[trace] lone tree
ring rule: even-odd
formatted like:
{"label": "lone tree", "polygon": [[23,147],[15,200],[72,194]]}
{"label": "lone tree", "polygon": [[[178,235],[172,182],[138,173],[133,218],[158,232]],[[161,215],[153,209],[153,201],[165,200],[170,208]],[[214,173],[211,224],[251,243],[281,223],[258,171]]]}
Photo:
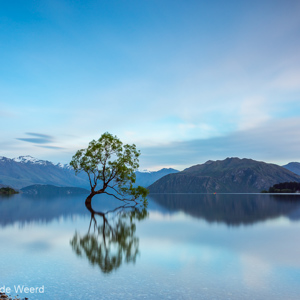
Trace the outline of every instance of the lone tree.
{"label": "lone tree", "polygon": [[86,198],[86,203],[91,203],[92,197],[98,194],[106,193],[122,201],[133,201],[137,203],[138,198],[146,205],[147,202],[146,197],[149,192],[146,188],[140,186],[136,187],[132,187],[136,179],[135,171],[139,168],[139,157],[141,152],[137,150],[135,145],[124,144],[116,137],[106,131],[98,140],[92,140],[87,148],[85,149],[78,150],[72,158],[70,164],[74,169],[76,174],[83,171],[87,173],[91,189],[91,194]]}

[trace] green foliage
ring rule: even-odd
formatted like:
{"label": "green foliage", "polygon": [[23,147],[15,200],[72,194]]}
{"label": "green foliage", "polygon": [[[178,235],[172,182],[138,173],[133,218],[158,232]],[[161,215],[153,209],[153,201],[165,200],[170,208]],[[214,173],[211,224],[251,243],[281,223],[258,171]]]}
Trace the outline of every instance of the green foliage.
{"label": "green foliage", "polygon": [[281,183],[275,184],[273,186],[269,188],[268,192],[271,193],[299,193],[300,191],[300,183],[298,182],[285,182]]}
{"label": "green foliage", "polygon": [[16,194],[20,192],[14,190],[14,189],[7,187],[3,187],[5,188],[0,188],[0,194],[5,194],[7,195]]}
{"label": "green foliage", "polygon": [[[72,158],[70,164],[74,169],[76,174],[83,171],[87,173],[91,188],[90,198],[97,194],[105,193],[111,195],[120,200],[136,201],[139,197],[145,205],[147,202],[146,197],[148,193],[148,190],[141,186],[133,187],[136,179],[135,171],[139,168],[139,161],[140,151],[137,150],[135,145],[124,144],[116,137],[106,131],[98,140],[94,140],[90,142],[88,148],[79,150],[76,153]],[[100,187],[96,188],[99,183]]]}

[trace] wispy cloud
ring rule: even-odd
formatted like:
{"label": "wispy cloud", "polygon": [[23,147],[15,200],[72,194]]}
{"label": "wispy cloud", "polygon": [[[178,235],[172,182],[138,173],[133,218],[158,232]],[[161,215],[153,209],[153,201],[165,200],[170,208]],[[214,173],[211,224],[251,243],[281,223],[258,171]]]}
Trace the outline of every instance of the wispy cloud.
{"label": "wispy cloud", "polygon": [[44,138],[17,138],[17,140],[28,142],[33,143],[40,144],[44,144],[49,142],[49,140]]}
{"label": "wispy cloud", "polygon": [[287,70],[282,73],[271,83],[271,87],[278,89],[288,90],[300,90],[300,70],[294,70],[290,69],[292,70]]}
{"label": "wispy cloud", "polygon": [[17,138],[17,140],[23,141],[31,143],[40,144],[46,144],[51,142],[55,139],[52,136],[44,134],[36,133],[26,133],[24,134],[31,136],[35,136],[32,138]]}
{"label": "wispy cloud", "polygon": [[15,113],[12,111],[5,110],[1,109],[0,112],[0,117],[3,118],[11,118],[16,117],[16,113]]}
{"label": "wispy cloud", "polygon": [[295,161],[299,160],[300,146],[298,139],[300,135],[300,121],[297,117],[293,119],[285,119],[274,121],[268,121],[261,125],[260,127],[237,131],[226,136],[207,139],[197,139],[188,141],[176,142],[175,141],[164,145],[160,145],[153,147],[146,147],[142,149],[141,162],[145,167],[167,165],[180,169],[197,164],[201,164],[210,159],[224,159],[228,157],[250,158],[274,163],[283,164],[293,160]]}
{"label": "wispy cloud", "polygon": [[66,148],[54,146],[37,146],[39,147],[49,149],[64,149]]}
{"label": "wispy cloud", "polygon": [[[291,118],[300,118],[299,90],[300,86],[300,1],[277,1],[247,2],[243,5],[214,4],[209,1],[190,1],[184,5],[172,5],[172,0],[165,0],[170,4],[158,8],[156,1],[148,1],[145,9],[133,4],[124,7],[124,14],[119,14],[117,6],[108,6],[112,13],[107,16],[101,4],[85,5],[67,5],[56,0],[39,9],[45,18],[35,27],[35,18],[25,7],[15,16],[13,5],[2,13],[8,17],[8,29],[3,37],[9,39],[14,36],[12,43],[6,43],[0,50],[3,63],[0,78],[0,128],[5,128],[1,134],[1,151],[23,154],[25,150],[29,152],[64,156],[64,151],[54,151],[63,147],[70,153],[87,145],[90,140],[98,138],[105,130],[115,134],[125,143],[134,143],[142,150],[141,167],[158,166],[186,166],[209,159],[220,159],[230,155],[278,161],[284,159],[300,159],[296,154],[297,143],[290,132],[298,133],[289,124],[295,123]],[[17,24],[22,11],[28,18],[20,32]],[[45,20],[57,25],[57,33]],[[94,35],[104,28],[106,34]],[[91,42],[89,47],[85,47],[87,40]],[[14,145],[7,145],[10,140],[14,141]],[[122,26],[130,20],[130,26]],[[137,29],[132,33],[131,26]],[[42,133],[51,132],[52,136]]]}
{"label": "wispy cloud", "polygon": [[24,133],[29,136],[33,136],[34,137],[22,138],[15,138],[18,140],[27,142],[37,144],[46,144],[50,143],[54,141],[54,137],[49,135],[39,133],[27,132],[29,133]]}
{"label": "wispy cloud", "polygon": [[51,140],[53,139],[53,137],[49,135],[37,133],[33,133],[29,132],[25,134],[37,137],[42,138],[43,138]]}

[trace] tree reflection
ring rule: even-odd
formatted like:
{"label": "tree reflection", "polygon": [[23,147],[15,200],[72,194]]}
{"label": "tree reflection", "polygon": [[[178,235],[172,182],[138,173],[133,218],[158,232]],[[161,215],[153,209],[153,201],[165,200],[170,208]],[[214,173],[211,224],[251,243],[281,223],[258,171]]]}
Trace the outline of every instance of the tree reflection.
{"label": "tree reflection", "polygon": [[[91,218],[88,231],[84,236],[81,236],[76,232],[70,243],[73,249],[77,255],[82,257],[85,256],[92,265],[98,265],[103,273],[109,273],[119,268],[124,260],[127,263],[135,263],[139,250],[139,238],[135,235],[136,229],[135,220],[139,221],[145,219],[148,215],[146,208],[139,209],[137,206],[131,206],[127,204],[110,211],[105,212],[95,211],[92,207],[90,203],[86,203],[87,208],[91,214]],[[101,221],[101,225],[98,225],[96,217],[99,216]]]}

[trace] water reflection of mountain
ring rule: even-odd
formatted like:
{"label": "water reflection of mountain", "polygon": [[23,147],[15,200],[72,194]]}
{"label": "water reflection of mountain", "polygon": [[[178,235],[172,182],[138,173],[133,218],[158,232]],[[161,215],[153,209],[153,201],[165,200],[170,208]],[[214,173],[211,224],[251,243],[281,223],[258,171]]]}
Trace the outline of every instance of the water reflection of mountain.
{"label": "water reflection of mountain", "polygon": [[[292,220],[300,220],[300,196],[292,195],[248,194],[241,195],[233,194],[221,194],[217,195],[201,194],[152,194],[149,198],[149,211],[153,210],[158,210],[163,214],[174,212],[181,211],[194,217],[204,219],[210,222],[220,222],[230,225],[253,224],[253,223],[281,216],[286,216]],[[90,217],[89,213],[85,207],[85,197],[81,195],[61,197],[32,197],[21,194],[9,196],[0,196],[0,226],[5,226],[16,223],[21,226],[27,223],[36,222],[45,223],[62,218],[73,218],[80,215]],[[120,202],[109,196],[105,195],[94,197],[93,202],[94,209],[100,211],[104,211],[112,209],[119,206]]]}
{"label": "water reflection of mountain", "polygon": [[[77,215],[85,215],[89,216],[89,212],[85,209],[85,196],[81,195],[61,197],[31,196],[20,194],[9,197],[0,196],[0,226],[6,226],[17,222],[19,225],[23,225],[27,223],[34,222],[46,223],[62,217],[67,218],[72,218]],[[97,199],[95,197],[95,207],[98,208],[99,206],[104,210],[113,208],[117,203],[110,197],[102,196]]]}
{"label": "water reflection of mountain", "polygon": [[172,212],[181,211],[194,217],[204,219],[209,222],[218,222],[233,226],[253,224],[257,222],[279,217],[282,216],[286,216],[293,220],[300,220],[300,196],[292,195],[281,195],[279,196],[263,194],[204,194],[151,194],[151,199]]}

